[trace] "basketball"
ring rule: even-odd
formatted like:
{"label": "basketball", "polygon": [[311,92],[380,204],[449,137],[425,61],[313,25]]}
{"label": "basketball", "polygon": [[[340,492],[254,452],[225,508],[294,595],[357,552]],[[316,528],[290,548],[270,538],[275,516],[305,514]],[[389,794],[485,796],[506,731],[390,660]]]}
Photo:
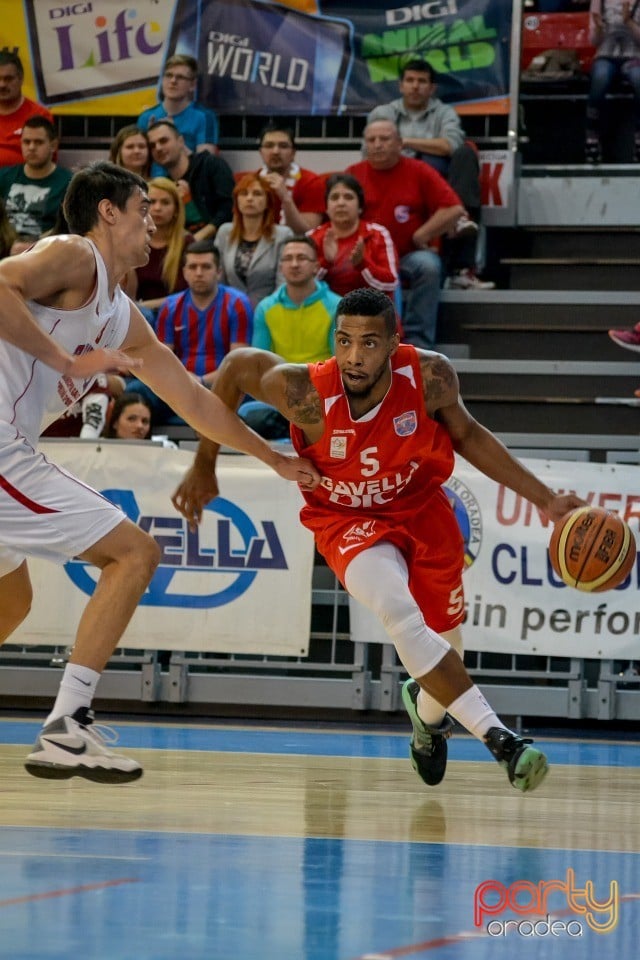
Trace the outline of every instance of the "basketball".
{"label": "basketball", "polygon": [[566,584],[582,591],[597,592],[613,589],[622,583],[633,568],[637,553],[635,538],[626,522],[617,514],[601,507],[585,506],[571,511],[555,524],[549,544],[550,561],[554,570]]}

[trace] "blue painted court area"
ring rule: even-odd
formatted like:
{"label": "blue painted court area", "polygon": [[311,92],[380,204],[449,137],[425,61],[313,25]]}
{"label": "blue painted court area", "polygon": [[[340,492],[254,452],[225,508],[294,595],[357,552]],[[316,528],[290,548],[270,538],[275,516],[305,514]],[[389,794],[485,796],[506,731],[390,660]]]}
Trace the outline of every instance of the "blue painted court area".
{"label": "blue painted court area", "polygon": [[[637,954],[640,901],[623,899],[630,886],[638,886],[639,855],[500,848],[437,844],[150,833],[123,831],[76,831],[14,828],[0,834],[0,945],[1,955],[9,960],[66,960],[74,955],[89,960],[352,960],[385,960],[403,956],[482,960],[512,960],[516,957],[632,960]],[[567,896],[559,890],[548,899],[557,926],[574,932],[546,936],[500,935],[499,919],[493,918],[493,936],[474,926],[474,892],[480,883],[498,875],[505,885],[531,877],[565,880],[568,864],[574,871],[578,888],[594,877],[595,897],[604,903],[608,893],[606,877],[621,882],[617,927],[609,934],[594,933],[581,915],[567,907]],[[605,923],[610,912],[596,914]]]}
{"label": "blue painted court area", "polygon": [[[640,751],[638,744],[552,739],[543,743],[553,763],[580,768],[564,774],[569,788],[535,797],[516,796],[506,783],[495,788],[488,753],[472,737],[458,736],[449,743],[451,761],[462,761],[439,792],[424,791],[395,761],[408,759],[408,733],[326,729],[114,722],[123,748],[153,749],[141,786],[107,787],[81,782],[46,783],[32,780],[22,770],[22,757],[40,729],[36,721],[0,719],[0,911],[0,960],[317,960],[530,960],[636,960],[640,938],[640,852],[625,840],[632,826]],[[385,803],[380,833],[358,830],[369,806]],[[569,811],[569,829],[578,824],[577,840],[553,828],[562,803]],[[487,813],[492,817],[470,842],[459,842],[466,825]],[[179,821],[177,816],[197,807],[197,790],[213,817]],[[590,826],[604,829],[604,849],[590,850]],[[256,814],[249,826],[241,827],[235,811],[242,805]],[[618,785],[608,791],[608,777],[594,767],[609,768]],[[506,845],[501,845],[501,823],[514,828]],[[246,786],[236,786],[241,765],[247,770]],[[289,798],[292,812],[273,817]],[[270,755],[268,762],[253,765],[252,755]],[[377,794],[365,771],[375,769]],[[393,833],[394,819],[400,818],[406,829]],[[528,820],[539,819],[537,834]],[[171,806],[162,801],[173,790]]]}
{"label": "blue painted court area", "polygon": [[[410,730],[400,733],[374,733],[346,730],[257,729],[250,727],[240,729],[229,726],[200,727],[188,725],[158,724],[152,720],[145,723],[120,723],[107,718],[106,722],[112,723],[119,735],[119,747],[191,751],[195,750],[243,753],[404,759],[407,755]],[[536,743],[544,748],[553,762],[584,765],[631,766],[640,768],[640,743],[548,739],[536,739]],[[32,745],[41,727],[41,723],[25,720],[0,720],[0,744]],[[494,763],[487,751],[472,736],[454,736],[449,745],[449,756],[454,760]]]}

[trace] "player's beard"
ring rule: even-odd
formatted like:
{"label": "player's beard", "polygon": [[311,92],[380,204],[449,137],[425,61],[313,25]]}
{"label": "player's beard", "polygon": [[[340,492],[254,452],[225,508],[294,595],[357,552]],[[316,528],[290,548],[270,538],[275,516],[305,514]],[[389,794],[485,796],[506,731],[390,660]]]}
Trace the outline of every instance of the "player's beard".
{"label": "player's beard", "polygon": [[348,384],[343,380],[343,384],[346,395],[360,400],[369,398],[375,388],[387,371],[389,366],[389,358],[386,359],[377,371],[375,371],[370,380],[363,381],[362,385],[362,389],[354,388]]}

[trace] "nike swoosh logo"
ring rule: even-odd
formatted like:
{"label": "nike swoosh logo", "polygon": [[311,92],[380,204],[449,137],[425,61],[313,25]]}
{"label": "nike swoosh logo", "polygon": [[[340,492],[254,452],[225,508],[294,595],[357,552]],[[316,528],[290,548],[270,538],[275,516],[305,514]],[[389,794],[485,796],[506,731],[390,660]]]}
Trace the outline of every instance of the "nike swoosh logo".
{"label": "nike swoosh logo", "polygon": [[85,743],[79,747],[75,747],[71,745],[56,741],[48,737],[42,738],[47,742],[65,751],[75,755],[80,755],[86,752],[87,748]]}
{"label": "nike swoosh logo", "polygon": [[362,546],[362,543],[355,543],[342,547],[338,547],[339,551],[342,555],[346,554],[349,551],[355,548]]}
{"label": "nike swoosh logo", "polygon": [[85,681],[75,675],[72,675],[73,679],[77,680],[84,685],[88,687],[91,686],[91,681]]}

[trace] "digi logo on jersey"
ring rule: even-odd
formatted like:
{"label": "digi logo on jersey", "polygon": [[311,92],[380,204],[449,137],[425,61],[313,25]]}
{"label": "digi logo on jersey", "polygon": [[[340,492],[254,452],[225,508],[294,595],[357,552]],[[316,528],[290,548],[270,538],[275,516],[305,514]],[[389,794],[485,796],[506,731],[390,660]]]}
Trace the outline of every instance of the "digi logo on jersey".
{"label": "digi logo on jersey", "polygon": [[482,522],[482,517],[479,504],[472,491],[453,475],[442,486],[454,511],[464,542],[465,568],[470,567],[476,559],[480,551],[483,531]]}
{"label": "digi logo on jersey", "polygon": [[[226,605],[245,593],[261,570],[288,570],[288,565],[275,523],[268,521],[255,521],[232,501],[219,497],[206,506],[201,525],[196,531],[190,530],[185,520],[178,516],[147,516],[141,513],[132,490],[102,490],[102,494],[122,509],[128,517],[156,540],[162,552],[160,563],[148,588],[139,603],[144,606],[210,608]],[[77,587],[89,595],[93,594],[99,573],[95,567],[79,560],[72,560],[65,565],[66,573]]]}

